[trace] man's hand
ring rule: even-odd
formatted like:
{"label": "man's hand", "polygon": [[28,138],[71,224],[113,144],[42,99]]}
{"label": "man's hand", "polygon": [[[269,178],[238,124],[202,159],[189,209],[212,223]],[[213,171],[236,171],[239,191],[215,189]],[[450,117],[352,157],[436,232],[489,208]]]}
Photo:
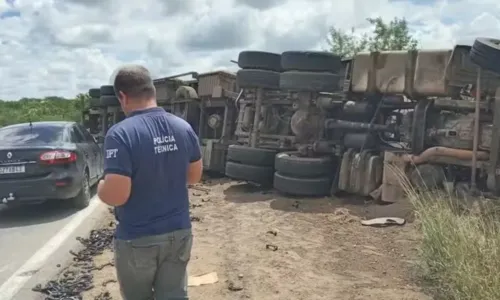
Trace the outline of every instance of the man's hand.
{"label": "man's hand", "polygon": [[105,179],[99,181],[97,189],[97,194],[100,200],[105,203],[112,206],[121,206],[125,204],[128,200],[130,196],[131,188],[131,178],[127,176],[120,175],[114,174],[106,174]]}
{"label": "man's hand", "polygon": [[98,183],[97,190],[97,194],[99,194],[101,190],[104,185],[105,181],[104,183],[104,179],[100,179]]}

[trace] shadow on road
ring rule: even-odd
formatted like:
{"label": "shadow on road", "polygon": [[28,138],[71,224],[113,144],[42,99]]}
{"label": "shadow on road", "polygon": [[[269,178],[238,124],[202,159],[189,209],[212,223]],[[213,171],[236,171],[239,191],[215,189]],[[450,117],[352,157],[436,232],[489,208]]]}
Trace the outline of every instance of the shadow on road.
{"label": "shadow on road", "polygon": [[404,218],[411,222],[413,219],[413,209],[411,205],[408,201],[403,201],[392,204],[384,205],[375,203],[368,198],[354,195],[343,194],[336,197],[309,198],[293,197],[286,197],[277,193],[277,197],[269,204],[272,209],[288,212],[315,213],[335,213],[337,209],[342,208],[347,209],[351,214],[359,217],[365,219],[384,217],[397,217]]}
{"label": "shadow on road", "polygon": [[[0,205],[0,229],[21,227],[54,222],[68,217],[78,212],[78,210],[72,207],[68,201],[51,200],[44,203],[7,208],[3,205]],[[95,196],[95,188],[91,193]]]}
{"label": "shadow on road", "polygon": [[245,203],[267,201],[273,199],[272,190],[247,183],[239,183],[231,186],[224,190],[225,200],[236,203]]}

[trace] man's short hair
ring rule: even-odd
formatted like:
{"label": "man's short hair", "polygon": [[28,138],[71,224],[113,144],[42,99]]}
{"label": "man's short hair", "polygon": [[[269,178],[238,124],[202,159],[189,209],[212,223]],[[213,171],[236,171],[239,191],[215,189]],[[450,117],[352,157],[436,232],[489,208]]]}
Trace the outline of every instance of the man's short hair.
{"label": "man's short hair", "polygon": [[134,99],[147,99],[154,98],[156,94],[156,90],[152,79],[149,71],[145,67],[138,65],[129,65],[120,68],[117,72],[114,81],[114,87],[115,93],[118,97],[120,91],[130,97]]}

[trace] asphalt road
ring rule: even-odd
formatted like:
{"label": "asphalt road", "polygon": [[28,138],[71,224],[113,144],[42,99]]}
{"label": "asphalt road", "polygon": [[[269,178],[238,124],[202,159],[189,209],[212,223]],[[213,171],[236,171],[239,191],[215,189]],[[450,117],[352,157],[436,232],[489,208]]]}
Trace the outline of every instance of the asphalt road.
{"label": "asphalt road", "polygon": [[[67,204],[55,201],[37,205],[33,205],[15,208],[7,209],[2,205],[0,205],[0,286],[9,280],[12,281],[12,277],[20,272],[28,261],[39,260],[47,260],[49,256],[39,253],[41,249],[59,248],[62,243],[56,242],[46,242],[56,239],[60,236],[65,236],[66,240],[74,240],[76,234],[82,234],[82,232],[69,233],[65,228],[73,227],[73,223],[81,223],[84,228],[88,231],[91,229],[85,223],[89,218],[84,211],[78,212]],[[98,198],[93,198],[92,202],[99,202]],[[45,254],[53,250],[41,250]],[[90,207],[85,210],[94,210]],[[38,267],[34,272],[40,271]]]}
{"label": "asphalt road", "polygon": [[48,203],[41,205],[22,207],[8,210],[4,209],[0,210],[0,254],[0,285],[12,275],[17,270],[39,249],[53,236],[62,228],[66,225],[76,211],[67,207],[61,206],[54,203]]}

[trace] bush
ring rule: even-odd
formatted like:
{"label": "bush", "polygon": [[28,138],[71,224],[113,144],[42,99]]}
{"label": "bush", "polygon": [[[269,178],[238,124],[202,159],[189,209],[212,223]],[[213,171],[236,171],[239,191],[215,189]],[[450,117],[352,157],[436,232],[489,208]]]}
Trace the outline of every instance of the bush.
{"label": "bush", "polygon": [[58,97],[48,97],[41,99],[30,99],[24,98],[17,101],[4,101],[0,100],[0,127],[12,124],[28,122],[45,121],[60,121],[64,120],[69,121],[79,121],[81,118],[83,108],[87,106],[89,95],[80,94],[74,99],[66,99]]}
{"label": "bush", "polygon": [[414,206],[416,215],[422,234],[422,239],[420,247],[420,274],[427,284],[431,285],[433,294],[439,299],[445,299],[496,300],[500,299],[500,219],[496,209],[497,205],[482,199],[475,201],[475,208],[470,205],[463,205],[469,202],[444,192],[422,192],[418,193],[406,183],[403,183]]}

